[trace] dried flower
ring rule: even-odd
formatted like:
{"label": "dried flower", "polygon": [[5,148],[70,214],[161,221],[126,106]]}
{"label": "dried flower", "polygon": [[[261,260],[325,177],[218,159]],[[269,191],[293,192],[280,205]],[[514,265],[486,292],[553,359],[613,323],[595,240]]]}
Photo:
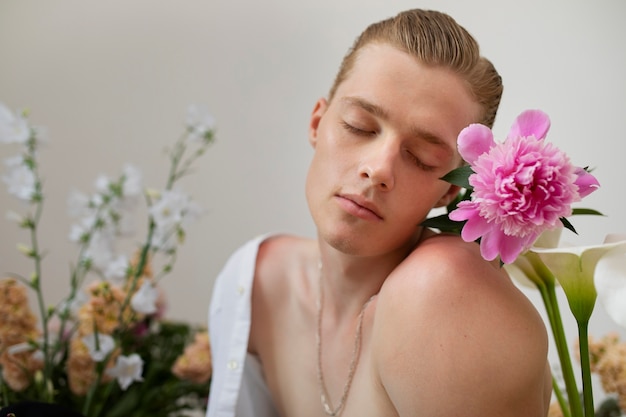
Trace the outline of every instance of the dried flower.
{"label": "dried flower", "polygon": [[559,403],[558,402],[554,402],[550,404],[547,417],[564,417]]}
{"label": "dried flower", "polygon": [[67,369],[69,385],[71,392],[77,395],[85,395],[96,378],[95,369],[95,364],[86,346],[81,339],[75,338],[71,341],[67,365]]}
{"label": "dried flower", "polygon": [[0,281],[0,309],[0,352],[11,346],[25,341],[37,339],[39,333],[36,328],[36,318],[29,305],[25,286],[21,285],[14,279],[10,278]]}
{"label": "dried flower", "polygon": [[88,291],[90,297],[86,303],[80,308],[78,313],[79,325],[79,331],[81,335],[88,335],[96,331],[100,334],[111,334],[120,326],[130,323],[133,316],[132,310],[127,306],[122,313],[121,309],[126,297],[126,292],[117,286],[105,281],[96,281],[89,286]]}
{"label": "dried flower", "polygon": [[210,378],[212,374],[212,367],[210,342],[208,332],[197,332],[193,343],[186,347],[184,353],[176,361],[172,369],[173,374],[184,380],[189,380],[196,383],[206,383]]}
{"label": "dried flower", "polygon": [[599,340],[589,337],[589,352],[591,359],[592,367],[592,371],[598,374],[603,388],[606,393],[616,393],[618,396],[618,401],[619,405],[622,410],[626,410],[626,343],[620,342],[618,334],[612,331]]}
{"label": "dried flower", "polygon": [[14,390],[19,392],[24,390],[31,384],[33,375],[39,370],[43,368],[43,362],[41,356],[37,354],[31,349],[27,349],[15,352],[7,348],[0,356],[0,365],[2,368],[2,377],[9,387]]}

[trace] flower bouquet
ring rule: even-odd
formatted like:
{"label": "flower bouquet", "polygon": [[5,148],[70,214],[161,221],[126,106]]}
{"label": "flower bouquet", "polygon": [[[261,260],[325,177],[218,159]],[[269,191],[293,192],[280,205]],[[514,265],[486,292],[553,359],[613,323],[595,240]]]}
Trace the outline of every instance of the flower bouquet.
{"label": "flower bouquet", "polygon": [[[559,358],[560,372],[554,372],[553,391],[557,401],[551,408],[565,417],[590,417],[595,415],[591,379],[591,371],[601,372],[602,358],[606,358],[608,346],[618,345],[614,338],[601,345],[590,343],[588,325],[598,294],[603,298],[608,312],[618,323],[626,325],[622,296],[626,272],[626,237],[609,236],[603,245],[582,247],[557,247],[561,229],[575,230],[568,217],[574,214],[601,214],[592,209],[572,209],[571,205],[599,188],[599,183],[587,169],[573,166],[566,154],[545,140],[550,124],[548,116],[540,110],[527,110],[517,117],[504,143],[496,143],[489,128],[478,123],[466,127],[458,137],[459,152],[468,165],[451,172],[442,178],[465,189],[447,208],[448,213],[425,220],[424,225],[459,234],[466,241],[479,241],[482,256],[488,260],[499,259],[512,277],[537,288],[543,300]],[[582,392],[578,388],[565,335],[556,294],[557,285],[561,286],[578,326],[578,355],[581,367]],[[621,393],[620,403],[610,396],[597,411],[611,408],[626,410],[626,371],[620,369],[619,377],[602,377],[606,393]],[[616,374],[614,365],[608,373]]]}
{"label": "flower bouquet", "polygon": [[[44,131],[30,124],[27,112],[16,114],[0,103],[0,144],[13,144],[21,148],[18,155],[5,161],[9,170],[2,177],[10,193],[26,204],[26,213],[7,215],[30,235],[30,245],[17,245],[20,252],[32,260],[34,268],[30,277],[10,272],[0,282],[0,406],[25,407],[53,404],[89,417],[108,416],[182,416],[186,410],[205,410],[211,374],[210,347],[206,330],[186,323],[169,321],[164,318],[165,295],[160,291],[159,281],[173,269],[178,248],[185,238],[185,225],[199,216],[201,210],[178,186],[178,182],[214,140],[213,120],[203,108],[191,105],[184,133],[168,152],[170,168],[163,190],[143,189],[140,170],[129,164],[115,180],[102,175],[96,180],[94,193],[90,195],[74,192],[69,199],[71,212],[77,219],[68,236],[78,246],[78,255],[69,273],[69,293],[57,304],[49,307],[42,289],[44,249],[40,247],[38,234],[45,198],[37,161]],[[131,214],[143,199],[147,205],[147,232],[142,244],[131,251],[131,256],[116,250],[117,238],[132,234]],[[28,290],[34,294],[38,316],[31,310]]]}

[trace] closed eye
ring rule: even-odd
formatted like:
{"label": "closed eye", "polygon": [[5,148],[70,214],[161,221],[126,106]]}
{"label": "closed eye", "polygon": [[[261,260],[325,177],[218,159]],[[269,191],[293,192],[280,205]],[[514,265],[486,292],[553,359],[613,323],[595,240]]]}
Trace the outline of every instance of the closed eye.
{"label": "closed eye", "polygon": [[362,136],[372,136],[376,135],[377,131],[368,130],[364,130],[356,127],[344,121],[342,121],[342,125],[344,129],[351,133]]}
{"label": "closed eye", "polygon": [[436,167],[423,163],[420,159],[410,152],[408,150],[407,153],[410,160],[417,166],[425,171],[429,172],[433,171],[437,168]]}

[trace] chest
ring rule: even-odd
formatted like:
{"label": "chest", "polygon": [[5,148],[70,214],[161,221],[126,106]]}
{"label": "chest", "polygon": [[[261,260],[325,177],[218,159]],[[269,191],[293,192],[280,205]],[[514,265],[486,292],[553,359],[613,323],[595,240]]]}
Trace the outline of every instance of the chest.
{"label": "chest", "polygon": [[371,320],[364,320],[362,329],[358,354],[355,360],[354,341],[354,333],[325,334],[321,346],[317,339],[316,319],[298,311],[277,311],[267,313],[264,320],[253,320],[253,333],[264,335],[263,348],[258,350],[265,378],[274,401],[284,417],[298,416],[307,417],[327,417],[321,397],[323,384],[326,394],[326,405],[332,410],[343,404],[340,417],[368,417],[393,416],[397,414],[377,380],[372,358],[370,334]]}

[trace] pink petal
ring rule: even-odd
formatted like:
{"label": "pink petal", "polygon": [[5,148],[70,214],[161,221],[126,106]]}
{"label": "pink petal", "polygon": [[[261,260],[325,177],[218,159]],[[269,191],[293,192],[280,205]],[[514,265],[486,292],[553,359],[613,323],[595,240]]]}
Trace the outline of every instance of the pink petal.
{"label": "pink petal", "polygon": [[473,164],[476,159],[481,155],[488,152],[495,144],[492,131],[487,126],[480,124],[471,124],[465,128],[458,134],[457,145],[459,153],[464,160],[470,164]]}
{"label": "pink petal", "polygon": [[451,220],[458,221],[463,221],[468,219],[474,215],[477,211],[475,204],[469,201],[463,201],[458,204],[456,209],[450,212],[448,216]]}
{"label": "pink petal", "polygon": [[509,264],[514,262],[520,253],[524,250],[525,246],[521,239],[517,237],[505,235],[501,241],[500,250],[500,256],[502,263]]}
{"label": "pink petal", "polygon": [[575,170],[575,174],[578,176],[574,183],[578,186],[578,192],[581,198],[582,198],[588,195],[592,192],[599,188],[600,184],[594,176],[586,171],[582,168],[577,167]]}
{"label": "pink petal", "polygon": [[499,230],[494,229],[490,232],[482,236],[480,244],[480,250],[482,257],[486,260],[490,261],[494,260],[497,256],[499,252],[500,244],[501,239],[504,234]]}
{"label": "pink petal", "polygon": [[461,232],[461,236],[465,242],[470,242],[474,241],[490,231],[492,227],[483,217],[481,217],[477,211],[469,213],[471,214],[467,219],[467,221],[463,227]]}
{"label": "pink petal", "polygon": [[533,136],[538,139],[544,139],[550,127],[550,120],[547,114],[540,110],[526,110],[517,117],[512,126],[507,137],[509,139],[520,137],[526,137]]}

